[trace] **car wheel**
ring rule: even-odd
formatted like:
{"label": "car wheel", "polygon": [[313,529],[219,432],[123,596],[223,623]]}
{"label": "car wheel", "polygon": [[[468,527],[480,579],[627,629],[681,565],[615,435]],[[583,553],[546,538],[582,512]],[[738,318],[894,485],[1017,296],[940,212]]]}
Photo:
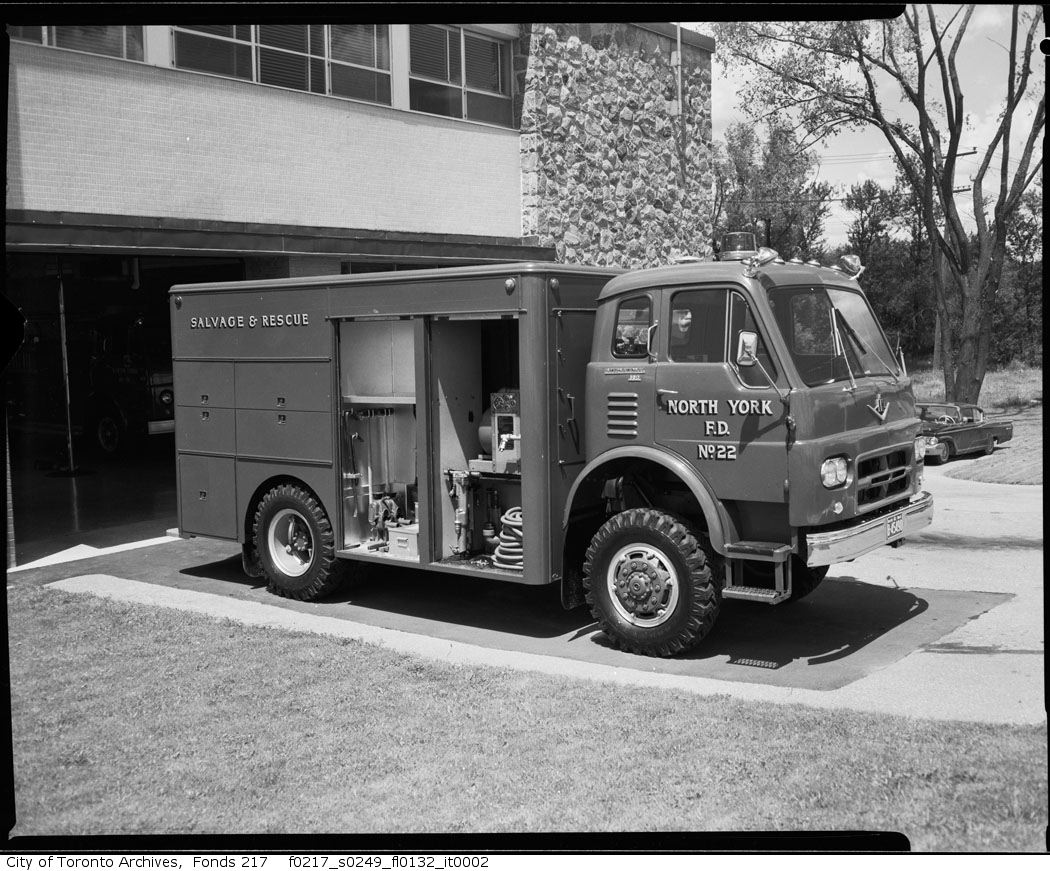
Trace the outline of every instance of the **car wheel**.
{"label": "car wheel", "polygon": [[586,601],[604,633],[616,647],[634,653],[657,656],[671,656],[695,646],[708,634],[718,615],[721,599],[700,542],[685,523],[674,516],[652,509],[632,509],[613,516],[598,530],[587,549],[583,570]]}

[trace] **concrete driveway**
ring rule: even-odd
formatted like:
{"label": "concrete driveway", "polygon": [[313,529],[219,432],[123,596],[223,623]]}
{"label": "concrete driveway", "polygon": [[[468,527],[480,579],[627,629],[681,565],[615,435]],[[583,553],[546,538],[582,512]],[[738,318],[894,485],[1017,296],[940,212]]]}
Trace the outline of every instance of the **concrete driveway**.
{"label": "concrete driveway", "polygon": [[885,548],[832,570],[824,584],[805,601],[786,607],[727,601],[713,633],[690,655],[665,661],[610,650],[585,608],[563,612],[553,588],[536,588],[380,567],[366,584],[321,603],[296,603],[270,596],[261,584],[242,575],[238,547],[201,539],[181,540],[8,574],[8,584],[43,584],[255,623],[364,639],[410,652],[463,663],[498,665],[613,682],[784,703],[994,723],[1037,723],[1045,720],[1043,676],[1042,488],[982,484],[946,478],[941,467],[926,470],[926,486],[936,499],[934,524],[900,549]]}

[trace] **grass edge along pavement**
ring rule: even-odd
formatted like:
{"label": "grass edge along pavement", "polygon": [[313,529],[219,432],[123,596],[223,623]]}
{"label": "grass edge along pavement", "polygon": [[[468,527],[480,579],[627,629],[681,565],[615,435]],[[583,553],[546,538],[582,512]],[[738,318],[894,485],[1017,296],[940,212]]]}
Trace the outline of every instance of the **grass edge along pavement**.
{"label": "grass edge along pavement", "polygon": [[187,832],[348,832],[842,830],[900,831],[918,851],[1032,851],[1046,848],[1046,725],[1009,727],[938,722],[701,696],[426,660],[362,642],[267,628],[38,587],[8,590],[14,754],[19,835]]}

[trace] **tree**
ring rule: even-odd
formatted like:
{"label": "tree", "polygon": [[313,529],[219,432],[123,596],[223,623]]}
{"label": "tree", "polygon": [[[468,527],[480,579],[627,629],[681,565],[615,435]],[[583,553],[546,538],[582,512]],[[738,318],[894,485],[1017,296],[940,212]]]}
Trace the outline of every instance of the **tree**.
{"label": "tree", "polygon": [[806,260],[823,256],[823,229],[832,190],[828,183],[810,180],[820,166],[816,156],[800,147],[793,131],[783,125],[769,124],[764,141],[760,140],[754,124],[738,123],[727,127],[724,146],[718,146],[715,163],[714,214],[712,222],[718,232],[754,228],[759,220],[770,221],[769,244],[786,258],[796,255]]}
{"label": "tree", "polygon": [[1041,356],[1042,316],[1042,181],[1023,195],[1021,207],[1008,231],[1007,245],[1010,262],[1006,298],[996,310],[1005,313],[1012,311],[1014,315],[1004,330],[996,329],[996,335],[1005,346],[999,349],[1000,362],[1009,362],[1017,357],[1030,364],[1036,363]]}
{"label": "tree", "polygon": [[[1012,8],[1002,113],[988,142],[983,146],[969,194],[977,230],[973,235],[964,224],[956,187],[957,164],[967,118],[957,61],[975,6],[957,9],[942,25],[933,6],[910,6],[899,19],[872,21],[769,23],[732,23],[716,26],[716,37],[723,49],[753,72],[740,92],[741,102],[767,109],[769,118],[795,121],[807,146],[846,127],[870,126],[880,131],[891,147],[917,200],[930,243],[931,270],[942,331],[946,396],[953,400],[971,402],[977,400],[987,367],[994,305],[1006,262],[1007,231],[1024,193],[1041,170],[1042,156],[1032,157],[1045,123],[1045,95],[1040,94],[1029,124],[1023,125],[1021,153],[1013,155],[1014,122],[1025,99],[1031,75],[1033,47],[1043,16],[1041,8]],[[985,181],[997,182],[992,204],[986,200]],[[900,96],[900,111],[893,107]]]}
{"label": "tree", "polygon": [[847,230],[847,237],[851,250],[858,254],[863,262],[867,263],[872,248],[876,242],[887,237],[895,212],[892,192],[884,189],[875,181],[868,179],[862,183],[851,186],[843,203],[846,209],[857,214]]}

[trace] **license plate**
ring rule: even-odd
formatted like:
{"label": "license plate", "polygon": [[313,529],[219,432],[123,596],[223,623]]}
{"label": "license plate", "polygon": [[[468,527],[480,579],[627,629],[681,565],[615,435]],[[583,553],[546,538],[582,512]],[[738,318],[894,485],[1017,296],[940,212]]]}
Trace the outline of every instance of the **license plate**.
{"label": "license plate", "polygon": [[902,535],[904,531],[904,513],[892,514],[886,518],[886,537],[891,538],[895,536]]}

